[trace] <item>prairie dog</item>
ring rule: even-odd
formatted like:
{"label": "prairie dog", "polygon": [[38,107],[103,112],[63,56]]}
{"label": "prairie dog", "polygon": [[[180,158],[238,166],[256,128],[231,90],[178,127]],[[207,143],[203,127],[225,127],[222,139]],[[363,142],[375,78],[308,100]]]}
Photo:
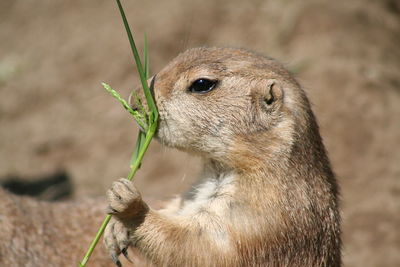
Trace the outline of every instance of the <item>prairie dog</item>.
{"label": "prairie dog", "polygon": [[321,139],[316,121],[305,93],[289,72],[274,60],[245,50],[226,48],[195,48],[182,53],[154,77],[154,95],[160,116],[157,138],[165,145],[199,155],[204,159],[204,170],[200,176],[200,183],[190,192],[173,201],[166,209],[157,211],[151,208],[142,200],[139,192],[132,183],[125,179],[116,181],[107,193],[110,209],[113,219],[106,230],[104,241],[115,262],[119,265],[118,256],[131,246],[136,248],[155,266],[341,266],[340,216],[338,209],[338,187]]}

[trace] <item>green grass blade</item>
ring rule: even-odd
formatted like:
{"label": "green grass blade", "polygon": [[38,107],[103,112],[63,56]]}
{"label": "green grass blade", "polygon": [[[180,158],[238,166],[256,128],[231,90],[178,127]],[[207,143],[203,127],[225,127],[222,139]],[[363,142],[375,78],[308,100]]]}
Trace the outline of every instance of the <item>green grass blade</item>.
{"label": "green grass blade", "polygon": [[[130,168],[132,168],[134,164],[134,163],[138,157],[139,153],[142,148],[145,141],[146,134],[142,131],[139,131],[138,134],[137,140],[136,142],[134,151],[131,158],[130,164]],[[139,167],[140,169],[140,164]]]}
{"label": "green grass blade", "polygon": [[120,0],[116,0],[119,8],[128,37],[137,68],[140,78],[144,92],[150,111],[154,116],[153,120],[157,120],[158,116],[158,112],[154,101],[151,93],[148,86],[145,74],[136,46],[127,20],[122,6]]}
{"label": "green grass blade", "polygon": [[[134,100],[138,106],[138,110],[133,110],[127,102],[114,90],[107,84],[103,83],[103,87],[119,101],[129,113],[131,113],[139,125],[144,130],[139,132],[135,148],[130,163],[130,171],[127,177],[128,180],[132,180],[135,174],[140,167],[143,158],[156,131],[158,122],[158,112],[153,97],[152,92],[154,88],[154,78],[152,79],[150,87],[148,86],[147,81],[149,77],[149,67],[148,50],[147,37],[145,34],[144,59],[144,64],[145,62],[144,70],[134,41],[123,9],[120,0],[116,0],[128,37],[139,75],[146,98],[147,105],[149,108],[149,113],[146,112],[137,94],[133,96]],[[79,264],[80,267],[85,267],[108,223],[112,215],[108,215],[105,219],[102,224],[83,259]]]}
{"label": "green grass blade", "polygon": [[111,215],[107,215],[105,219],[103,221],[99,231],[97,233],[94,239],[90,245],[90,247],[88,251],[81,262],[77,265],[80,267],[85,267],[91,256],[94,250],[104,231],[106,226],[109,222],[112,216]]}
{"label": "green grass blade", "polygon": [[148,124],[146,121],[146,117],[144,117],[141,113],[136,111],[132,109],[128,103],[127,104],[126,100],[121,97],[118,92],[117,92],[113,89],[108,84],[104,83],[102,83],[103,87],[115,98],[119,101],[128,112],[134,117],[136,121],[139,125],[144,131],[147,131],[148,125]]}
{"label": "green grass blade", "polygon": [[149,63],[148,48],[148,44],[147,35],[145,32],[144,37],[144,65],[145,77],[147,81],[149,78],[150,73],[149,70]]}

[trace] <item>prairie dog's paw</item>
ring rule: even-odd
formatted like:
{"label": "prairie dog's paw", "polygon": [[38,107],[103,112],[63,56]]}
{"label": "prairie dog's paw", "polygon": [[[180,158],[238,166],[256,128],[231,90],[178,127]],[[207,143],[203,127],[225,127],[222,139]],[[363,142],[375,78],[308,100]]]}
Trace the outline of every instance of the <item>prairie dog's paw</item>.
{"label": "prairie dog's paw", "polygon": [[109,205],[108,209],[108,213],[113,215],[119,219],[122,220],[132,219],[147,212],[148,208],[146,204],[143,201],[139,192],[133,184],[132,182],[124,178],[121,178],[113,183],[111,187],[107,192],[108,201]]}
{"label": "prairie dog's paw", "polygon": [[113,218],[112,218],[105,230],[104,234],[104,238],[103,240],[106,248],[110,254],[113,262],[119,267],[122,266],[118,258],[121,253],[130,261],[131,261],[128,256],[127,250],[130,243],[129,236],[129,230],[125,227],[123,223]]}

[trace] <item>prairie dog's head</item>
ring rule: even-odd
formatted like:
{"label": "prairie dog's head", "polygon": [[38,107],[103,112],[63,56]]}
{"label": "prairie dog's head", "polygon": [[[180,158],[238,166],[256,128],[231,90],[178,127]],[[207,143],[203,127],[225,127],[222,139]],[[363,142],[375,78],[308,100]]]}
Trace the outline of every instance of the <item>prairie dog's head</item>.
{"label": "prairie dog's head", "polygon": [[[226,48],[198,48],[188,50],[177,57],[155,76],[154,85],[154,93],[157,106],[159,110],[160,118],[157,136],[163,144],[219,160],[228,161],[234,156],[251,156],[250,154],[265,153],[261,151],[256,152],[261,147],[273,153],[290,145],[297,117],[301,116],[301,104],[304,97],[301,90],[286,70],[273,60],[245,50]],[[253,157],[262,157],[263,155],[253,155]]]}

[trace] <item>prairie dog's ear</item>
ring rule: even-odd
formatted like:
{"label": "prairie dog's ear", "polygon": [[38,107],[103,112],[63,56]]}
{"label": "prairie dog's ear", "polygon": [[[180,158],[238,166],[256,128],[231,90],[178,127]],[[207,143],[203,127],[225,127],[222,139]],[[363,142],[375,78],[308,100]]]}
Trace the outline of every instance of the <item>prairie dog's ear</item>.
{"label": "prairie dog's ear", "polygon": [[281,103],[283,100],[283,91],[281,85],[274,79],[269,79],[267,82],[267,84],[266,93],[264,97],[264,101],[267,106],[270,106],[274,104],[275,103]]}

